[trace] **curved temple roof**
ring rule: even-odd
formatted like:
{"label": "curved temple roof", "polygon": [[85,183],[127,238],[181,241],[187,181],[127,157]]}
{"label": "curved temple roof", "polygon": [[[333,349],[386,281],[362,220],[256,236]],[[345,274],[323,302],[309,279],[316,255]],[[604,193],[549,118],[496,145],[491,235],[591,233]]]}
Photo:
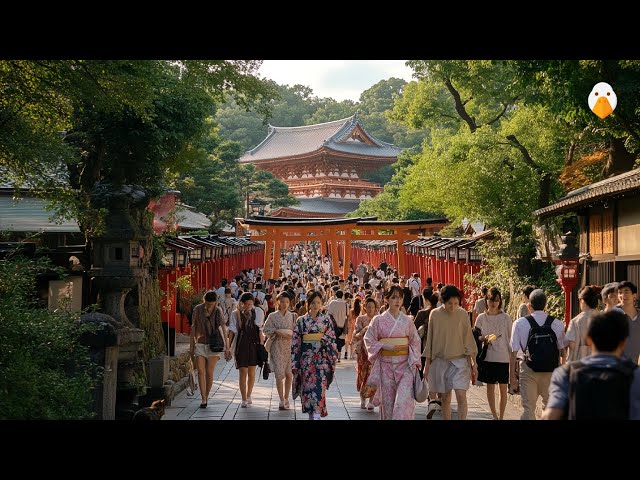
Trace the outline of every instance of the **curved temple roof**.
{"label": "curved temple roof", "polygon": [[[366,132],[355,113],[353,116],[343,119],[314,125],[294,127],[276,127],[269,124],[269,133],[263,141],[251,150],[247,151],[240,159],[240,163],[245,163],[308,154],[319,150],[323,147],[338,152],[358,155],[379,157],[383,158],[396,157],[402,149],[376,139]],[[364,141],[351,139],[351,134],[357,129],[361,130],[355,135]]]}

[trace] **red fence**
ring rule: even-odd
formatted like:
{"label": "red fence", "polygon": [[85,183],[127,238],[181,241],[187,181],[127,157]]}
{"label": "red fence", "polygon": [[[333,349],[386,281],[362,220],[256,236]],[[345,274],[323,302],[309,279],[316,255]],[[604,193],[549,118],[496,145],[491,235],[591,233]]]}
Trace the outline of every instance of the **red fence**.
{"label": "red fence", "polygon": [[244,269],[257,268],[263,268],[264,258],[264,245],[241,237],[187,236],[169,237],[165,240],[167,252],[163,261],[164,266],[159,270],[159,281],[162,294],[161,305],[161,320],[177,333],[190,333],[188,318],[177,311],[178,303],[176,282],[180,277],[191,275],[190,282],[194,291],[214,289],[219,287],[224,277],[230,282]]}
{"label": "red fence", "polygon": [[[471,308],[475,299],[465,299],[464,294],[467,283],[464,278],[466,274],[474,274],[479,272],[482,264],[482,258],[474,246],[479,239],[465,238],[422,237],[417,240],[404,242],[406,269],[409,274],[418,273],[424,286],[428,277],[432,278],[434,286],[439,283],[452,284],[458,287],[463,294],[462,308]],[[363,260],[376,268],[383,261],[392,266],[397,266],[397,242],[388,240],[374,241],[358,241],[352,243],[352,254],[354,269]]]}

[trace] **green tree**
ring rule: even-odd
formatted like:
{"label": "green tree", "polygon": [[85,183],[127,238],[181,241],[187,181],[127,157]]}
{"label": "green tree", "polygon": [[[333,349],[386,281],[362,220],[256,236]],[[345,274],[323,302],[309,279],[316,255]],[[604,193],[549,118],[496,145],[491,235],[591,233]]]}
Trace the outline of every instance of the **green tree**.
{"label": "green tree", "polygon": [[92,389],[96,372],[89,356],[88,348],[79,344],[79,337],[86,328],[78,325],[78,315],[61,308],[54,313],[38,305],[34,294],[38,275],[49,274],[58,271],[47,258],[31,258],[12,254],[0,260],[0,352],[0,420],[74,420],[91,418]]}
{"label": "green tree", "polygon": [[215,131],[205,140],[205,147],[209,157],[194,168],[189,170],[190,174],[183,174],[176,180],[175,185],[182,193],[182,199],[188,204],[205,213],[212,219],[212,230],[220,229],[226,223],[233,224],[236,217],[245,215],[247,195],[265,204],[269,203],[274,207],[294,204],[298,201],[289,195],[287,185],[269,172],[258,170],[252,165],[239,165],[238,160],[243,150],[239,143],[222,139]]}
{"label": "green tree", "polygon": [[414,149],[406,150],[400,154],[396,163],[391,166],[393,173],[392,178],[384,185],[384,191],[379,194],[374,198],[362,201],[357,210],[351,213],[350,216],[374,216],[381,220],[406,220],[442,217],[442,212],[432,208],[423,209],[419,206],[408,203],[401,204],[400,199],[400,195],[405,187],[406,177],[410,171],[410,168],[419,160],[420,156],[416,146]]}
{"label": "green tree", "polygon": [[[529,91],[528,101],[532,103],[543,104],[555,115],[573,129],[573,136],[565,157],[566,166],[571,166],[579,157],[592,155],[604,149],[609,153],[602,174],[605,177],[621,173],[633,169],[640,150],[640,98],[640,60],[536,60],[511,62],[519,83],[527,87]],[[609,83],[613,88],[618,98],[618,104],[613,114],[604,119],[600,119],[589,110],[587,99],[594,85],[603,81]]]}
{"label": "green tree", "polygon": [[268,84],[274,93],[273,98],[268,104],[270,110],[266,116],[263,110],[255,109],[248,109],[229,97],[223,106],[217,110],[215,120],[220,126],[220,135],[224,138],[238,142],[247,150],[253,148],[265,138],[268,132],[267,123],[278,126],[297,126],[304,125],[306,120],[314,113],[317,108],[318,99],[314,96],[311,88],[301,85],[290,86],[286,85],[278,85],[269,79]]}
{"label": "green tree", "polygon": [[[140,185],[146,193],[146,198],[132,205],[130,212],[138,234],[147,238],[142,277],[138,286],[138,322],[147,334],[144,352],[146,359],[163,350],[163,344],[159,321],[159,290],[152,263],[154,258],[151,219],[145,209],[148,199],[162,191],[163,184],[180,170],[196,165],[204,158],[203,137],[210,132],[206,119],[214,114],[215,106],[229,94],[243,109],[251,103],[263,114],[268,112],[273,86],[255,77],[260,61],[190,61],[54,61],[0,62],[0,117],[3,128],[0,134],[0,165],[6,168],[11,179],[50,188],[44,192],[69,215],[77,218],[88,240],[101,232],[95,193],[104,185]],[[69,182],[60,182],[60,163],[68,169]],[[43,153],[45,142],[61,155]],[[58,133],[62,129],[69,131],[64,140]]]}
{"label": "green tree", "polygon": [[243,205],[245,208],[244,214],[248,215],[250,212],[246,211],[250,198],[263,204],[271,204],[271,208],[275,208],[292,205],[299,203],[297,199],[289,195],[288,188],[286,183],[274,177],[272,173],[267,171],[257,169],[253,164],[242,164],[236,170],[236,183],[239,187],[240,191],[245,202]]}
{"label": "green tree", "polygon": [[510,232],[512,260],[516,260],[522,275],[530,273],[534,246],[532,239],[532,210],[546,206],[563,192],[558,180],[570,139],[575,130],[565,122],[558,121],[553,112],[542,104],[530,100],[534,94],[532,86],[520,80],[516,66],[510,61],[410,61],[418,81],[407,85],[401,98],[397,98],[390,116],[415,128],[426,128],[430,130],[421,154],[409,168],[398,191],[399,208],[405,210],[410,208],[443,212],[455,224],[466,218],[483,221],[494,227]]}

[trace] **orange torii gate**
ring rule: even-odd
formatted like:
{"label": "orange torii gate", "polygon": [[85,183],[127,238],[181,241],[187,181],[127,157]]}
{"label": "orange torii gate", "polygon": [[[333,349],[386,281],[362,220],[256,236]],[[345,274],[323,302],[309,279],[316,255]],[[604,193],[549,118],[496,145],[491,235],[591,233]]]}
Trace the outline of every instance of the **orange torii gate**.
{"label": "orange torii gate", "polygon": [[[351,241],[364,240],[392,240],[398,243],[398,274],[406,276],[406,257],[402,242],[408,240],[416,240],[419,236],[431,235],[448,224],[447,219],[435,219],[396,221],[377,221],[376,217],[334,218],[330,219],[322,218],[296,218],[259,216],[254,218],[237,219],[238,227],[244,229],[252,241],[265,241],[264,278],[269,279],[278,275],[281,269],[280,254],[282,248],[287,248],[289,243],[320,241],[321,257],[331,253],[333,273],[339,273],[338,244],[344,243],[343,276],[347,275],[351,257]],[[273,272],[270,270],[273,259]]]}

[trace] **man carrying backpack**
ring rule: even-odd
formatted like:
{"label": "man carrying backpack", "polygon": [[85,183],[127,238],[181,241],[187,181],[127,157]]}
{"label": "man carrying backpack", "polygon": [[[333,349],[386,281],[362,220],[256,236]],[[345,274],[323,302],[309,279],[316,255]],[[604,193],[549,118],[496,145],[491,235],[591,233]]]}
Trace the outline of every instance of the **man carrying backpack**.
{"label": "man carrying backpack", "polygon": [[544,290],[536,289],[530,293],[529,302],[533,314],[515,320],[512,328],[510,368],[510,393],[514,394],[517,390],[515,383],[516,374],[515,367],[517,358],[521,358],[520,367],[519,389],[524,411],[520,419],[527,420],[535,420],[535,410],[538,396],[542,397],[543,407],[546,406],[549,395],[549,386],[553,370],[560,365],[560,361],[564,346],[564,326],[561,321],[544,313],[547,300]]}
{"label": "man carrying backpack", "polygon": [[567,364],[554,370],[549,391],[549,400],[542,418],[549,420],[569,419],[606,420],[640,419],[640,369],[629,359],[622,356],[629,334],[629,322],[625,315],[616,309],[593,316],[588,327],[587,344],[591,345],[593,353],[585,358]]}

